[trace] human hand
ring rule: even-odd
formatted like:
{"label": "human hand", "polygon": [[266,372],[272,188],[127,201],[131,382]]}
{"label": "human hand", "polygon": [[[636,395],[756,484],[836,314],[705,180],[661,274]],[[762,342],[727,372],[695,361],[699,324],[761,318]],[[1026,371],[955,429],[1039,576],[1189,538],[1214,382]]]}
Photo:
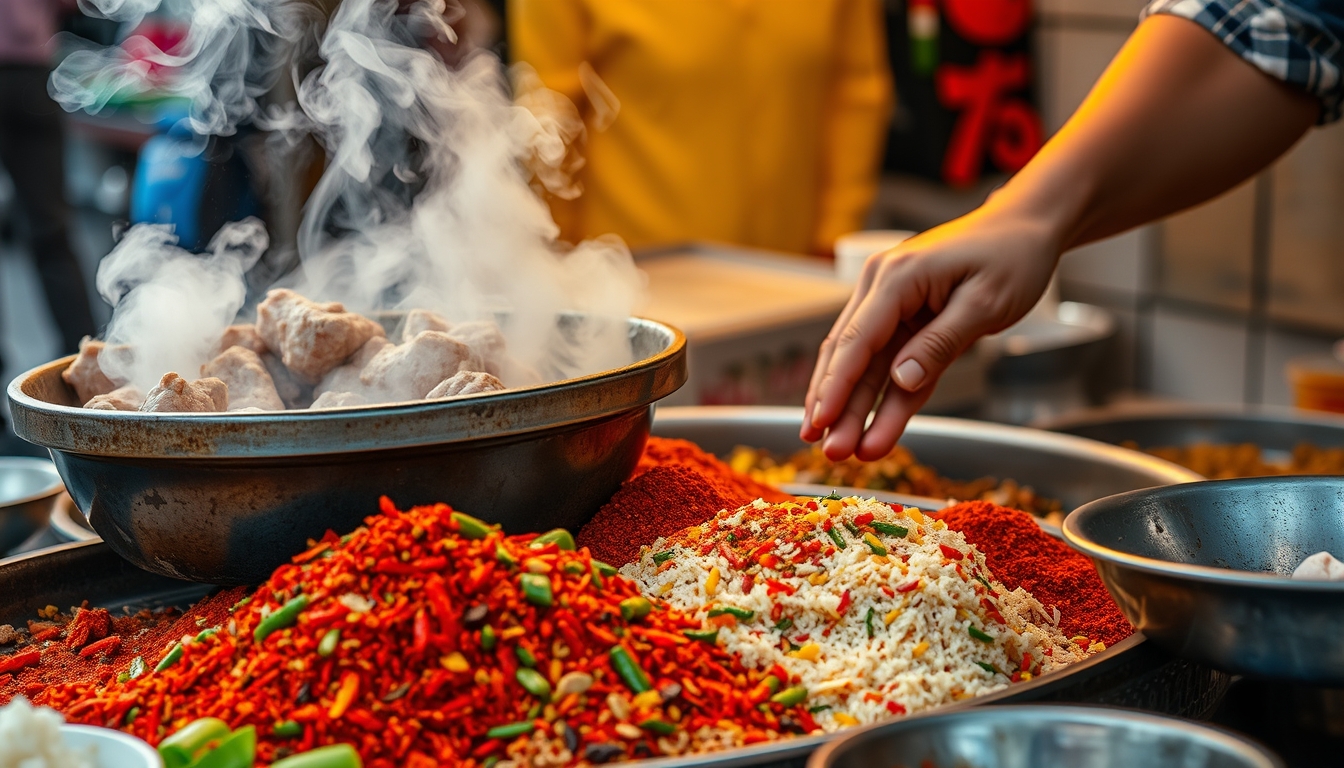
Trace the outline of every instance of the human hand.
{"label": "human hand", "polygon": [[[887,454],[899,439],[909,418],[927,401],[944,370],[981,336],[1006,329],[1026,314],[1043,294],[1062,247],[1053,227],[1042,219],[994,205],[993,200],[974,212],[922,234],[867,260],[854,293],[823,343],[806,399],[805,420],[799,436],[812,443],[824,437],[823,450],[832,461],[854,455],[863,460],[875,460]],[[865,429],[868,414],[882,397],[872,424]]]}

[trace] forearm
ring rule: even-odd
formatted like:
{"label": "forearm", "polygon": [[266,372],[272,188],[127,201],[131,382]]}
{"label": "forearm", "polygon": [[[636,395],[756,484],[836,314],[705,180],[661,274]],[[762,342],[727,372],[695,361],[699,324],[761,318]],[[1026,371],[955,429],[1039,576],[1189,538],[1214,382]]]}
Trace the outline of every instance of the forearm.
{"label": "forearm", "polygon": [[1049,231],[1055,256],[1071,248],[1127,230],[1210,199],[1257,173],[1290,147],[1315,121],[1320,107],[1315,98],[1267,76],[1234,54],[1198,25],[1177,17],[1155,16],[1143,22],[1067,124],[986,206],[987,212],[999,211],[1037,221]]}

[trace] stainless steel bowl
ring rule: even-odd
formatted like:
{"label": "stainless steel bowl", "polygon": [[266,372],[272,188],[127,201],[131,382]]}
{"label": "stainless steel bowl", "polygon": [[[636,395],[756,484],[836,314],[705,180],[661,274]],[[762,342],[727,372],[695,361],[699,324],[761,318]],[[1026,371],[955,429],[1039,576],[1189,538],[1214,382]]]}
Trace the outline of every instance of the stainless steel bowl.
{"label": "stainless steel bowl", "polygon": [[[918,460],[950,478],[969,480],[987,476],[1011,478],[1034,489],[1039,495],[1060,499],[1066,510],[1113,493],[1154,486],[1195,481],[1201,476],[1181,467],[1147,455],[1088,440],[1036,430],[954,418],[914,416],[900,442],[914,453]],[[802,408],[726,407],[659,408],[652,431],[660,436],[690,439],[714,454],[727,455],[739,444],[787,455],[807,446],[798,436],[803,417]]]}
{"label": "stainless steel bowl", "polygon": [[20,437],[49,448],[71,494],[94,528],[118,553],[143,568],[169,576],[219,584],[257,583],[326,530],[350,530],[375,511],[382,494],[401,506],[442,501],[518,532],[580,526],[612,495],[636,464],[648,433],[652,403],[681,387],[686,378],[684,338],[675,328],[645,319],[629,320],[633,364],[547,385],[459,399],[325,410],[240,414],[145,414],[82,410],[60,375],[72,358],[54,361],[20,376],[8,387],[15,430]]}
{"label": "stainless steel bowl", "polygon": [[1062,529],[1069,543],[1095,560],[1099,573],[1127,617],[1145,636],[1176,653],[1229,671],[1329,685],[1344,684],[1344,582],[1295,581],[1287,578],[1302,559],[1323,549],[1344,557],[1344,477],[1278,477],[1209,481],[1119,494],[1082,506],[1067,518]]}
{"label": "stainless steel bowl", "polygon": [[806,764],[811,768],[1063,768],[1283,768],[1283,763],[1266,749],[1246,739],[1215,728],[1138,711],[1100,707],[1024,705],[985,707],[951,713],[907,718],[859,730],[818,750]]}
{"label": "stainless steel bowl", "polygon": [[18,545],[47,522],[56,498],[63,489],[61,478],[52,462],[41,459],[24,457],[0,457],[0,554]]}

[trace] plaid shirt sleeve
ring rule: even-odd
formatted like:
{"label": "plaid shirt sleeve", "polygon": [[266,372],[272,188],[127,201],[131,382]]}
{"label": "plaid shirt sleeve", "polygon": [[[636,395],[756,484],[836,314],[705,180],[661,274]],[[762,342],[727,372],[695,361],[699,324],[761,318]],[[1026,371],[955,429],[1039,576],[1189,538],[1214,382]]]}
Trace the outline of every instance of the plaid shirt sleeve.
{"label": "plaid shirt sleeve", "polygon": [[1206,28],[1233,51],[1266,74],[1311,93],[1321,101],[1322,109],[1319,123],[1325,124],[1339,119],[1344,101],[1344,85],[1341,81],[1341,70],[1344,66],[1344,48],[1340,45],[1344,34],[1344,0],[1301,0],[1287,3],[1282,0],[1154,0],[1143,11],[1142,18],[1157,14],[1168,14],[1186,18]]}

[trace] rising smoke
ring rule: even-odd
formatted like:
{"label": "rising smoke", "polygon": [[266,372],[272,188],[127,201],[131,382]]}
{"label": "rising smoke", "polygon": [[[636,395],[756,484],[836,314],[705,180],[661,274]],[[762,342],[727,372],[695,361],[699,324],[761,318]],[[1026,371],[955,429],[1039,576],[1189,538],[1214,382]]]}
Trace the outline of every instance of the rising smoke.
{"label": "rising smoke", "polygon": [[[161,63],[174,67],[172,90],[190,100],[193,130],[224,136],[247,118],[283,136],[314,135],[327,151],[328,165],[305,209],[298,240],[302,268],[282,282],[317,300],[336,300],[359,312],[418,307],[434,310],[455,321],[502,317],[510,352],[548,380],[611,367],[630,361],[624,322],[641,295],[643,279],[619,238],[598,238],[571,247],[556,240],[559,231],[537,191],[572,196],[573,144],[584,129],[575,107],[525,70],[516,70],[512,88],[498,59],[486,53],[473,54],[454,70],[417,43],[428,33],[452,40],[442,0],[422,0],[397,14],[398,0],[345,0],[320,35],[321,66],[296,83],[297,103],[260,113],[257,101],[276,74],[283,42],[320,31],[310,6],[291,0],[193,0],[190,31],[180,50],[164,54]],[[242,304],[244,262],[266,250],[265,231],[246,221],[222,231],[209,255],[186,258],[163,227],[134,226],[99,269],[99,291],[115,307],[107,341],[135,349],[134,359],[108,361],[143,392],[167,370],[195,372]],[[68,109],[99,110],[107,101],[108,84],[129,83],[143,73],[114,50],[76,53],[52,75],[52,94]],[[154,8],[158,0],[89,0],[107,17],[135,18]],[[563,336],[557,333],[557,317],[571,311],[595,318]]]}

